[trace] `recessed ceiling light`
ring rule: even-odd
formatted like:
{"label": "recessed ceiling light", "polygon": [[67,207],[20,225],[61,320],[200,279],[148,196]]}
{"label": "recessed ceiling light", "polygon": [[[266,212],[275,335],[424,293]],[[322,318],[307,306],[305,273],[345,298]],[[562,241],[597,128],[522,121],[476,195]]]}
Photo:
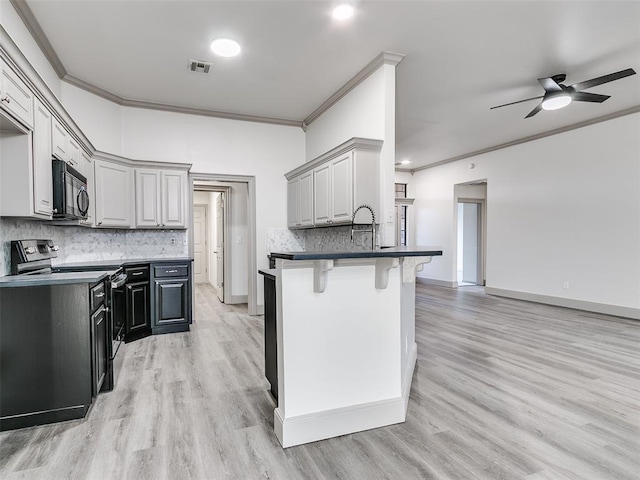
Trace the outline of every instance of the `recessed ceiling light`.
{"label": "recessed ceiling light", "polygon": [[241,52],[241,48],[237,41],[227,38],[216,38],[211,43],[211,50],[217,55],[224,57],[232,57],[237,56]]}
{"label": "recessed ceiling light", "polygon": [[352,17],[354,13],[354,6],[348,3],[343,3],[336,6],[333,10],[332,17],[336,20],[342,21],[348,19]]}

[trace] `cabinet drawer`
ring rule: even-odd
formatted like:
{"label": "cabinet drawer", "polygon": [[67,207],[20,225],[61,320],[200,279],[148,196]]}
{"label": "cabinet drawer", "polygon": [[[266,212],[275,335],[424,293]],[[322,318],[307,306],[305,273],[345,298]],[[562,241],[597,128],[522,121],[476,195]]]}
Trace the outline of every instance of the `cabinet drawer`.
{"label": "cabinet drawer", "polygon": [[154,266],[154,275],[156,278],[175,277],[187,277],[188,275],[189,266],[183,264],[181,265],[166,265]]}
{"label": "cabinet drawer", "polygon": [[91,288],[90,293],[90,308],[91,312],[95,311],[97,308],[105,302],[105,283],[101,283]]}
{"label": "cabinet drawer", "polygon": [[150,269],[148,265],[143,266],[125,267],[125,272],[127,276],[127,283],[144,281],[149,279]]}

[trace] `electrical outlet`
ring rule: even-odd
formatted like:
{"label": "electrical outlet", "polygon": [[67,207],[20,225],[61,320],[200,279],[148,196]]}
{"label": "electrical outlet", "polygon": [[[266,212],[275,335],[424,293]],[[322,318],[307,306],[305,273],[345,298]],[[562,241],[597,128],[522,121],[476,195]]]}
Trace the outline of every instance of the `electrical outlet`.
{"label": "electrical outlet", "polygon": [[563,284],[563,289],[569,289],[569,283],[568,281],[564,281]]}
{"label": "electrical outlet", "polygon": [[171,246],[175,246],[176,244],[176,238],[172,237],[170,241]]}

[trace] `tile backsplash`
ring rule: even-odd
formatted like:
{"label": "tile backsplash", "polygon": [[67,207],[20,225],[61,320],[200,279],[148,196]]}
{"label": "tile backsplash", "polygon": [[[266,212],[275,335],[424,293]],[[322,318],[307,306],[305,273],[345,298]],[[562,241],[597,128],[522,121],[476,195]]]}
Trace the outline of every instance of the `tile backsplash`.
{"label": "tile backsplash", "polygon": [[351,226],[337,226],[333,227],[314,228],[301,230],[277,229],[268,230],[267,235],[267,252],[306,251],[363,250],[369,249],[371,244],[371,233],[356,233],[353,244],[351,241]]}
{"label": "tile backsplash", "polygon": [[[187,230],[141,230],[95,229],[84,227],[52,225],[46,222],[0,218],[0,276],[10,274],[10,241],[18,239],[52,239],[60,248],[57,258],[51,261],[54,265],[59,263],[149,257],[175,257],[188,255],[187,238]],[[175,239],[175,245],[171,245],[173,239]]]}

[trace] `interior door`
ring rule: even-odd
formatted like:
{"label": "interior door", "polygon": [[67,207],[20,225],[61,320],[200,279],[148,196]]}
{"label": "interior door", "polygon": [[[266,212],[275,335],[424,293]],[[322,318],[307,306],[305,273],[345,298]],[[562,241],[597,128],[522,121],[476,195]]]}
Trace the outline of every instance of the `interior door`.
{"label": "interior door", "polygon": [[216,248],[214,252],[216,256],[216,273],[215,286],[219,300],[224,303],[224,221],[224,198],[222,193],[216,197]]}
{"label": "interior door", "polygon": [[477,203],[462,203],[463,221],[462,220],[463,228],[463,257],[462,280],[469,283],[476,284],[480,283],[478,278],[480,253],[479,249],[480,231],[480,205]]}
{"label": "interior door", "polygon": [[194,279],[196,284],[201,283],[205,283],[208,281],[207,274],[207,267],[208,263],[207,256],[207,210],[206,205],[194,205],[193,212],[194,257]]}

